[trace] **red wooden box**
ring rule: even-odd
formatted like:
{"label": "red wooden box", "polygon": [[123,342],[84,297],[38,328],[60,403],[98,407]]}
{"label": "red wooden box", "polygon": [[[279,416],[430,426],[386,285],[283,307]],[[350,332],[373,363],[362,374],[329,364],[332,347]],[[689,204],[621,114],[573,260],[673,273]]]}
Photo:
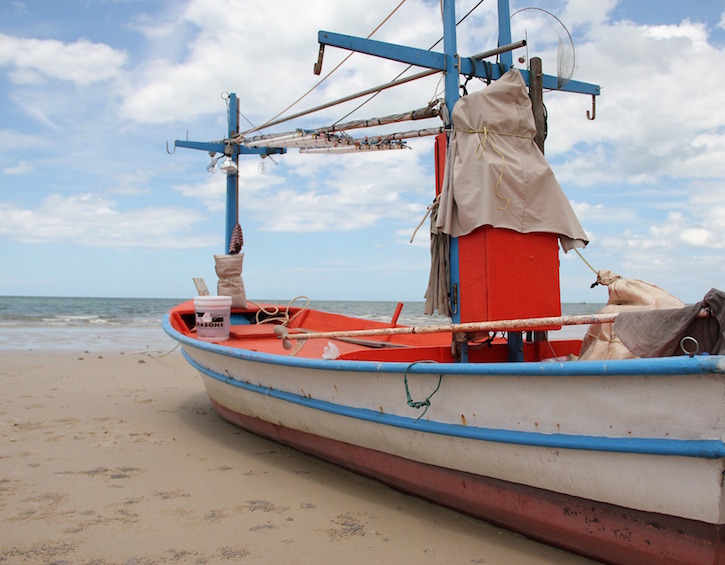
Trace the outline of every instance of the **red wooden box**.
{"label": "red wooden box", "polygon": [[458,238],[459,264],[459,305],[462,322],[561,316],[559,276],[558,235],[550,233],[521,233],[506,229],[483,226],[469,234]]}

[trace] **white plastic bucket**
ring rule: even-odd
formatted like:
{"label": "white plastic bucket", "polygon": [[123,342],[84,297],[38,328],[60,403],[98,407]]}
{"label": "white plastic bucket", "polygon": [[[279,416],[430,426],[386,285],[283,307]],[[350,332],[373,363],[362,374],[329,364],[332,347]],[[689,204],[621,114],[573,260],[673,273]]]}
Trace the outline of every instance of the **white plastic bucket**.
{"label": "white plastic bucket", "polygon": [[193,299],[196,313],[196,330],[197,338],[206,341],[224,341],[229,339],[230,317],[232,297],[228,296],[198,296]]}

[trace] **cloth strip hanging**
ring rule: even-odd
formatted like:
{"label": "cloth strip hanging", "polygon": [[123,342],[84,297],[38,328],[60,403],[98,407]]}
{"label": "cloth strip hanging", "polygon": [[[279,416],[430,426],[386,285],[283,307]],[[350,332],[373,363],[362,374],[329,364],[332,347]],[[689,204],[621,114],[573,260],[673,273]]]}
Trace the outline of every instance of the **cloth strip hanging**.
{"label": "cloth strip hanging", "polygon": [[234,226],[230,240],[230,244],[228,252],[231,255],[238,254],[241,250],[243,246],[243,236],[242,229],[239,223],[235,223],[237,224]]}

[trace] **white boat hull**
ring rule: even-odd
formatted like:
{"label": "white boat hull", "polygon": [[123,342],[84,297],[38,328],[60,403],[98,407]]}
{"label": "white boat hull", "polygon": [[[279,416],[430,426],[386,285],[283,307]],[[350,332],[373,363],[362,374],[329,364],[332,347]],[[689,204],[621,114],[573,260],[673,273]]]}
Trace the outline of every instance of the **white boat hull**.
{"label": "white boat hull", "polygon": [[[598,558],[620,554],[625,562],[648,561],[647,546],[661,547],[660,562],[684,549],[702,562],[716,562],[709,557],[720,553],[718,540],[724,528],[723,477],[725,470],[725,420],[720,416],[725,402],[725,359],[716,357],[569,363],[417,364],[312,360],[233,349],[177,335],[191,364],[198,369],[215,408],[230,422],[378,479],[393,486],[529,535]],[[415,401],[429,400],[429,407],[411,408],[405,392]]]}

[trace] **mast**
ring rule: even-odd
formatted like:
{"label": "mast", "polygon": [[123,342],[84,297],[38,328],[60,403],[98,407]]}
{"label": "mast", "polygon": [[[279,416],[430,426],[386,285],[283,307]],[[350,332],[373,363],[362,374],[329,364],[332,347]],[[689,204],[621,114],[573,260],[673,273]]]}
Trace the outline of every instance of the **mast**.
{"label": "mast", "polygon": [[[498,14],[498,48],[470,57],[459,57],[457,46],[455,4],[454,0],[443,0],[442,13],[444,36],[444,53],[319,30],[318,39],[321,54],[325,46],[335,47],[409,64],[415,66],[445,73],[445,101],[450,115],[459,97],[459,75],[463,73],[467,77],[476,77],[488,80],[497,80],[513,66],[512,50],[525,45],[524,40],[512,44],[510,21],[509,0],[497,0]],[[238,131],[238,99],[232,92],[229,96],[229,111],[228,136],[226,140],[215,142],[197,142],[176,140],[175,146],[207,151],[212,155],[222,153],[237,164],[239,155],[264,155],[287,152],[284,147],[254,146],[245,144]],[[449,263],[451,272],[450,281],[450,303],[453,323],[458,323],[461,319],[459,292],[460,279],[459,244],[457,238],[451,237]],[[230,166],[227,181],[227,199],[225,253],[228,249],[233,229],[238,220],[238,170]],[[556,76],[540,74],[541,88],[562,90],[596,96],[601,93],[598,85],[571,80],[561,87]],[[531,86],[532,78],[528,70],[521,68],[521,74],[527,85]],[[499,57],[498,64],[492,64],[484,59],[495,55]],[[464,350],[462,361],[466,357]]]}
{"label": "mast", "polygon": [[[510,13],[509,0],[498,0],[498,8],[499,46],[507,45],[511,44],[512,40],[510,24]],[[512,51],[508,50],[500,54],[500,61],[507,71],[513,64],[513,60]]]}
{"label": "mast", "polygon": [[[235,165],[231,171],[226,173],[226,201],[225,246],[221,254],[228,254],[233,230],[238,220],[238,186],[239,182],[238,167],[239,155],[256,155],[263,156],[286,153],[286,149],[278,147],[249,147],[224,141],[206,142],[183,140],[175,140],[174,147],[179,147],[200,150],[208,152],[212,158],[218,153],[230,158]],[[239,100],[235,93],[230,93],[228,100],[229,104],[228,117],[228,135],[227,140],[231,140],[238,132]]]}
{"label": "mast", "polygon": [[[230,246],[233,229],[238,222],[238,216],[239,204],[238,200],[239,188],[238,158],[239,153],[233,150],[232,160],[235,166],[232,173],[227,173],[226,194],[225,253],[228,253]],[[231,139],[238,131],[239,102],[235,93],[231,93],[229,97],[228,134],[227,139]]]}
{"label": "mast", "polygon": [[[457,58],[457,42],[455,8],[455,2],[451,0],[443,0],[443,17],[445,64],[445,99],[450,121],[454,107],[459,98],[460,79]],[[461,319],[458,304],[458,290],[460,281],[459,272],[459,255],[458,238],[450,236],[449,253],[450,278],[449,285],[450,290],[449,299],[452,323],[460,323]],[[446,130],[451,127],[452,123],[445,123]]]}
{"label": "mast", "polygon": [[[324,31],[319,31],[318,40],[321,46],[332,46],[397,61],[424,68],[440,70],[445,73],[445,100],[450,115],[459,97],[459,74],[491,80],[497,80],[513,66],[512,50],[523,45],[523,42],[512,43],[511,34],[509,0],[498,0],[498,48],[487,53],[499,55],[499,64],[492,64],[484,60],[486,56],[460,57],[457,52],[455,0],[443,0],[442,12],[444,35],[444,52],[442,53]],[[459,294],[460,272],[458,239],[451,236],[449,261],[450,269],[450,296],[451,316],[454,323],[460,322]],[[557,76],[541,75],[541,84],[543,88],[557,89],[596,96],[600,94],[600,86],[577,81],[570,81],[560,88]],[[531,86],[531,78],[528,70],[522,68],[521,73],[527,85]]]}

